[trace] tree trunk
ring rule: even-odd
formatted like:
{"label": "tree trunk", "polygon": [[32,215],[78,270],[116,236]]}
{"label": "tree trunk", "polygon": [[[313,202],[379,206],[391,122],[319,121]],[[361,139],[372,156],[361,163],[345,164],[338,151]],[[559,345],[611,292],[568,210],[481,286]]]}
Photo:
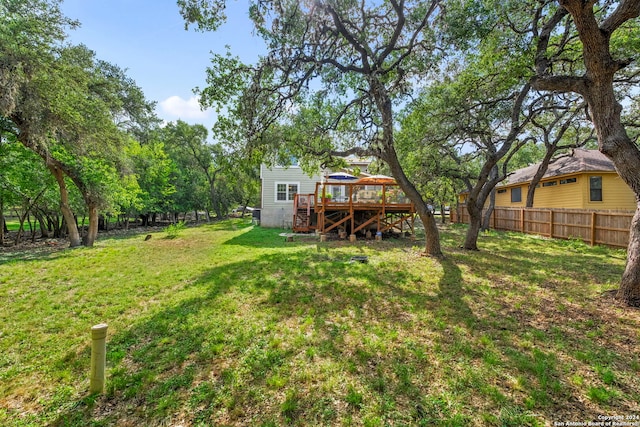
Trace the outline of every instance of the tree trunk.
{"label": "tree trunk", "polygon": [[31,219],[31,215],[28,215],[27,218],[27,223],[28,223],[31,234],[31,242],[34,243],[35,243],[36,237],[36,232],[35,228],[37,220],[34,216],[34,220],[32,225]]}
{"label": "tree trunk", "polygon": [[48,238],[49,236],[49,231],[47,227],[47,223],[44,216],[41,211],[37,210],[36,209],[33,213],[39,224],[42,239],[43,238]]}
{"label": "tree trunk", "polygon": [[535,192],[536,187],[544,175],[547,171],[550,163],[555,151],[548,149],[541,163],[533,177],[530,183],[527,194],[526,203],[526,208],[531,208],[533,207]]}
{"label": "tree trunk", "polygon": [[629,306],[640,307],[640,176],[638,172],[640,168],[640,152],[626,134],[618,131],[610,133],[600,144],[600,150],[613,161],[620,176],[629,186],[633,191],[638,202],[629,233],[629,242],[627,250],[627,262],[621,280],[617,298]]}
{"label": "tree trunk", "polygon": [[469,227],[467,231],[463,248],[469,250],[479,250],[477,244],[478,237],[482,227],[482,212],[487,199],[493,191],[497,183],[497,179],[487,179],[481,177],[469,193],[466,203],[467,211],[469,215]]}
{"label": "tree trunk", "polygon": [[217,218],[220,219],[223,217],[222,210],[220,204],[218,200],[217,193],[215,186],[217,173],[213,173],[213,174],[209,176],[209,195],[211,207],[215,212]]}
{"label": "tree trunk", "polygon": [[406,196],[414,203],[417,212],[423,224],[425,232],[425,254],[430,256],[439,257],[444,256],[441,249],[439,232],[434,214],[428,207],[415,187],[407,178],[398,161],[397,156],[387,160],[387,164],[389,165],[393,175]]}
{"label": "tree trunk", "polygon": [[89,247],[93,246],[94,243],[97,238],[98,230],[98,210],[95,203],[88,203],[89,220],[89,224],[87,229],[87,233],[85,237],[85,245]]}
{"label": "tree trunk", "polygon": [[438,231],[436,220],[433,212],[428,209],[424,203],[421,204],[424,206],[418,205],[416,207],[418,215],[423,224],[425,232],[425,254],[430,256],[439,257],[443,256],[440,245],[439,230]]}
{"label": "tree trunk", "polygon": [[621,281],[617,297],[629,306],[640,307],[640,176],[638,172],[640,168],[640,151],[627,134],[620,117],[622,106],[616,101],[612,83],[605,86],[596,87],[597,92],[591,92],[587,100],[591,108],[595,126],[597,132],[600,151],[612,160],[620,177],[624,180],[634,193],[638,202],[630,229],[627,253],[627,263]]}
{"label": "tree trunk", "polygon": [[[509,160],[508,152],[518,150],[522,145],[513,146],[528,120],[521,121],[522,106],[531,88],[531,84],[525,84],[521,89],[511,109],[510,133],[500,142],[495,142],[489,137],[486,146],[485,160],[474,186],[468,179],[467,186],[469,194],[467,201],[467,208],[470,218],[469,226],[463,248],[470,250],[478,250],[477,241],[482,224],[482,211],[487,200],[494,191],[496,185],[505,178],[506,166]],[[499,162],[504,158],[502,174],[500,171]]]}
{"label": "tree trunk", "polygon": [[56,215],[52,220],[51,224],[53,229],[53,237],[56,238],[60,238],[64,235],[62,229],[65,222],[64,217],[61,221],[58,215]]}
{"label": "tree trunk", "polygon": [[463,246],[464,249],[478,251],[477,240],[481,229],[482,217],[482,210],[477,207],[476,201],[472,201],[470,204],[468,200],[467,206],[467,210],[469,215],[469,227],[466,234],[465,239]]}
{"label": "tree trunk", "polygon": [[415,186],[407,177],[400,163],[394,144],[394,119],[391,99],[384,85],[375,74],[367,76],[372,97],[381,116],[383,125],[380,144],[381,146],[378,157],[386,162],[390,169],[392,175],[405,194],[414,204],[425,229],[425,254],[430,256],[439,257],[443,256],[440,243],[439,231],[433,213],[429,209],[422,196]]}
{"label": "tree trunk", "polygon": [[494,211],[495,205],[496,193],[494,188],[491,192],[489,199],[489,205],[487,209],[482,217],[481,226],[481,231],[485,231],[490,229],[491,221],[491,217]]}
{"label": "tree trunk", "polygon": [[64,179],[63,172],[58,168],[52,165],[47,165],[58,183],[60,192],[60,207],[67,227],[70,244],[70,247],[77,247],[81,245],[81,241],[77,225],[73,213],[70,208],[68,198],[68,193]]}
{"label": "tree trunk", "polygon": [[19,220],[19,227],[15,238],[14,245],[18,245],[22,241],[22,237],[24,230],[24,222],[28,213],[28,211],[25,212],[24,215],[20,215],[16,208],[15,213]]}
{"label": "tree trunk", "polygon": [[640,203],[632,220],[629,237],[629,241],[627,253],[627,262],[616,297],[630,306],[640,307],[640,273]]}
{"label": "tree trunk", "polygon": [[[491,190],[489,194],[489,206],[482,219],[481,226],[481,231],[487,231],[490,227],[490,222],[491,216],[495,207],[496,193],[495,185]],[[490,181],[497,181],[499,173],[498,166],[496,163],[491,170],[490,177]],[[480,209],[480,214],[482,214],[482,209]]]}

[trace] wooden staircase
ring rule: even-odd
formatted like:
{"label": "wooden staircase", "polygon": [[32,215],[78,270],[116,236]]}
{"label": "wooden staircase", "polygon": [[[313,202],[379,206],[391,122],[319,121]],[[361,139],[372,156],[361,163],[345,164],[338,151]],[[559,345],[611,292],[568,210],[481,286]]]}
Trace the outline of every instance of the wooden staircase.
{"label": "wooden staircase", "polygon": [[296,194],[294,200],[293,232],[310,232],[316,229],[312,216],[314,211],[315,194]]}

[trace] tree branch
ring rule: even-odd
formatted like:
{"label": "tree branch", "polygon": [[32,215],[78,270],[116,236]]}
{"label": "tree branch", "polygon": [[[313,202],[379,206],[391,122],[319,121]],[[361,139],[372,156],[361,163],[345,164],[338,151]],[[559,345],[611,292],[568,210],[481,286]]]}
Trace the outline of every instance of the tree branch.
{"label": "tree branch", "polygon": [[534,89],[544,91],[567,92],[574,92],[583,95],[587,94],[587,84],[584,77],[564,76],[538,76],[531,77],[530,83]]}
{"label": "tree branch", "polygon": [[327,11],[331,17],[335,26],[338,31],[349,43],[360,55],[365,72],[370,72],[370,65],[368,60],[372,55],[369,49],[358,41],[353,34],[351,34],[344,24],[341,18],[332,6],[321,4],[319,0],[314,3],[318,7]]}
{"label": "tree branch", "polygon": [[[551,34],[557,26],[568,14],[567,10],[563,7],[559,7],[549,21],[545,23],[540,32],[536,48],[535,64],[536,74],[541,76],[549,74],[550,62],[546,56]],[[532,27],[537,28],[537,22],[541,17],[542,14],[536,14],[535,22]]]}
{"label": "tree branch", "polygon": [[640,14],[640,1],[636,0],[622,0],[614,11],[601,25],[600,29],[607,34],[611,34],[625,22],[631,19],[637,18]]}

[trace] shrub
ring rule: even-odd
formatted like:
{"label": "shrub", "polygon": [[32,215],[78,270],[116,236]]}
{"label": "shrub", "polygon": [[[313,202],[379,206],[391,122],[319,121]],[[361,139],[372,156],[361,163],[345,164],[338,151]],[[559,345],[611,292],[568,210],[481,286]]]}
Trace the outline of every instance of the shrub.
{"label": "shrub", "polygon": [[186,225],[184,221],[180,221],[174,224],[171,224],[164,229],[164,231],[167,235],[166,238],[171,239],[173,239],[177,237],[186,227]]}

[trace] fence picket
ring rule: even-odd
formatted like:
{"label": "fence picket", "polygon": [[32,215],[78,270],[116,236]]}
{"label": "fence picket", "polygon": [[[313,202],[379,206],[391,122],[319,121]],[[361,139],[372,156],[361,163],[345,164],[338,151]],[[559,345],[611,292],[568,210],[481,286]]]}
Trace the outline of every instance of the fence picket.
{"label": "fence picket", "polygon": [[[497,230],[512,231],[548,236],[554,238],[578,238],[591,245],[599,244],[617,247],[626,247],[628,243],[629,230],[634,211],[604,211],[569,209],[512,208],[502,207],[495,207],[492,213],[491,220],[492,227]],[[459,205],[456,210],[451,211],[451,222],[469,223],[469,216],[465,205]]]}

